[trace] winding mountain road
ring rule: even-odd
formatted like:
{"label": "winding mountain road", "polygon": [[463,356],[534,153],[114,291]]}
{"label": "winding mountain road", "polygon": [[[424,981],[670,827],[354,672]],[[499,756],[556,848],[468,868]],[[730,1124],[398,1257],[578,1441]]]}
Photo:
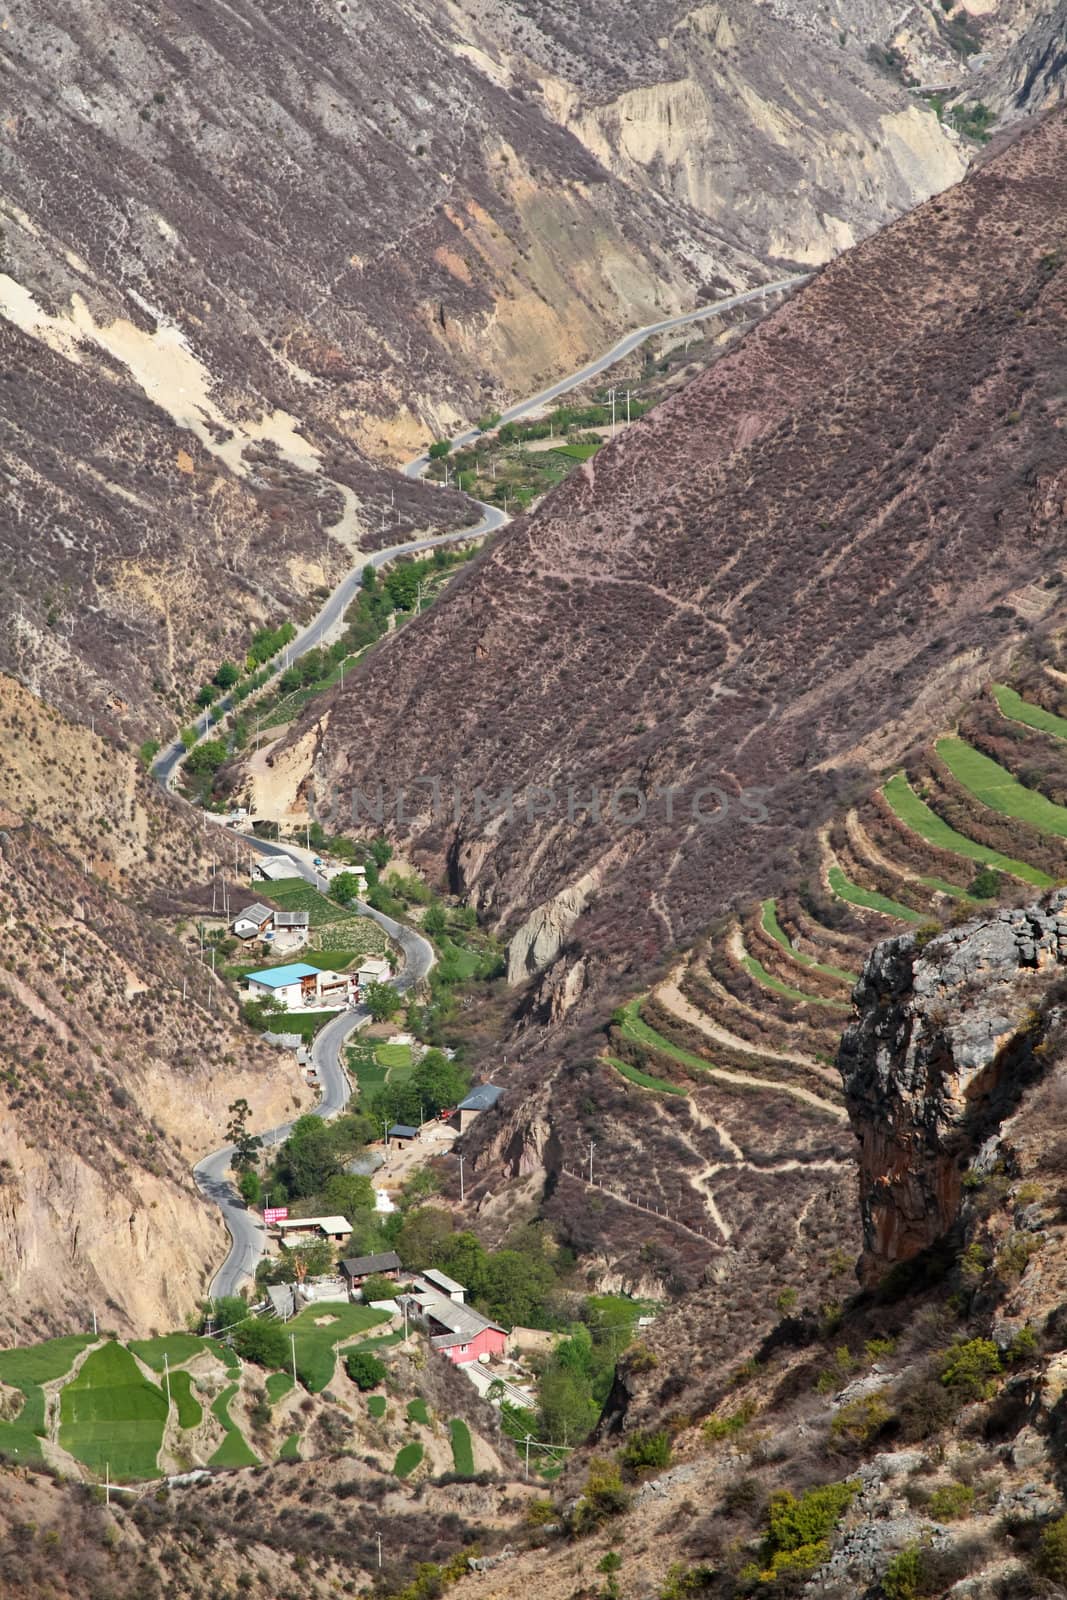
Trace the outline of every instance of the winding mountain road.
{"label": "winding mountain road", "polygon": [[[257,1214],[249,1210],[227,1177],[234,1146],[228,1145],[203,1158],[192,1170],[201,1192],[219,1207],[232,1240],[228,1256],[213,1278],[209,1292],[213,1298],[237,1293],[244,1280],[253,1276],[263,1252],[267,1230]],[[654,334],[670,331],[803,284],[812,275],[800,273],[639,328],[618,341],[603,356],[501,413],[501,422],[515,421],[534,412],[611,367]],[[476,525],[369,553],[341,580],[312,622],[290,643],[285,658],[291,662],[327,640],[358,593],[365,564],[378,568],[402,556],[423,552],[442,544],[476,538],[499,529],[510,520],[498,507],[475,501],[483,514]],[[350,1088],[342,1063],[343,1048],[350,1035],[369,1021],[367,1009],[363,1007],[339,1013],[318,1032],[311,1053],[323,1094],[313,1114],[326,1118],[338,1114],[347,1104]],[[393,981],[399,993],[407,992],[426,976],[435,960],[432,945],[411,929],[359,902],[359,910],[374,919],[403,951],[404,967]],[[327,889],[327,880],[316,871],[308,851],[243,835],[243,839],[257,854],[289,857],[299,874],[319,890]],[[169,790],[186,751],[180,738],[157,756],[150,770],[162,787]],[[421,477],[430,463],[424,452],[401,469],[408,478]],[[259,1135],[268,1146],[287,1137],[293,1123],[284,1123]],[[452,438],[452,446],[459,449],[478,438],[480,430],[474,427]],[[193,724],[199,741],[214,727],[207,710]],[[234,708],[231,695],[216,703],[224,712]],[[279,661],[272,676],[280,675],[284,664]]]}

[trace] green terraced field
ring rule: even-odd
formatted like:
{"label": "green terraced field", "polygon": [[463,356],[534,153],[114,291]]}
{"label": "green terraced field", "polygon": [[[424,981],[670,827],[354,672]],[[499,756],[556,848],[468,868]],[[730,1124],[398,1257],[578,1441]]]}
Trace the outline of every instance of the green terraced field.
{"label": "green terraced field", "polygon": [[[386,1315],[361,1306],[328,1303],[309,1306],[286,1324],[286,1331],[295,1335],[297,1373],[302,1383],[313,1393],[321,1392],[330,1382],[334,1373],[336,1350],[339,1345],[352,1343],[356,1336],[387,1320]],[[330,1317],[330,1322],[317,1325],[323,1317]]]}
{"label": "green terraced field", "polygon": [[605,1056],[603,1059],[629,1081],[641,1087],[652,1091],[686,1096],[689,1092],[683,1087],[647,1073],[613,1056]]}
{"label": "green terraced field", "polygon": [[113,1340],[88,1355],[76,1377],[61,1391],[59,1441],[62,1447],[102,1477],[107,1466],[116,1480],[158,1477],[157,1459],[169,1407],[161,1388],[143,1378],[134,1357],[124,1346]]}
{"label": "green terraced field", "polygon": [[1035,790],[1026,788],[1006,769],[959,738],[946,738],[936,742],[937,753],[957,781],[982,803],[999,814],[1026,822],[1040,831],[1058,837],[1067,838],[1067,808],[1057,805]]}
{"label": "green terraced field", "polygon": [[268,1400],[271,1405],[275,1404],[294,1388],[294,1381],[291,1374],[286,1372],[275,1372],[268,1376],[265,1386]]}
{"label": "green terraced field", "polygon": [[300,1435],[294,1432],[288,1436],[279,1449],[278,1456],[280,1460],[297,1461],[301,1459],[300,1448]]}
{"label": "green terraced field", "polygon": [[171,1395],[177,1409],[179,1428],[188,1429],[198,1427],[204,1417],[202,1407],[192,1391],[192,1376],[186,1371],[180,1370],[170,1374]]}
{"label": "green terraced field", "polygon": [[82,1350],[98,1341],[93,1334],[60,1337],[33,1347],[20,1347],[0,1352],[0,1381],[20,1390],[24,1397],[20,1412],[10,1421],[0,1422],[0,1452],[21,1461],[41,1461],[43,1457],[40,1440],[45,1431],[45,1396],[40,1384],[64,1377]]}
{"label": "green terraced field", "polygon": [[229,1416],[229,1404],[237,1389],[237,1385],[231,1385],[220,1393],[211,1406],[212,1413],[227,1431],[222,1442],[210,1459],[209,1465],[234,1468],[259,1465],[259,1458],[253,1453],[240,1430]]}
{"label": "green terraced field", "polygon": [[757,958],[747,953],[742,958],[742,964],[751,977],[762,986],[793,1000],[832,1009],[847,1011],[849,1007],[848,1002],[815,995],[795,988],[785,983],[767,970]]}
{"label": "green terraced field", "polygon": [[423,1447],[421,1443],[412,1442],[403,1446],[397,1454],[394,1465],[394,1474],[399,1478],[405,1478],[411,1474],[423,1459]]}
{"label": "green terraced field", "polygon": [[1015,690],[1003,685],[992,685],[992,692],[1001,713],[1007,718],[1060,739],[1067,739],[1067,719],[1022,699]]}
{"label": "green terraced field", "polygon": [[295,911],[305,910],[309,912],[311,928],[315,928],[331,923],[354,920],[352,913],[321,894],[302,878],[282,879],[271,883],[264,888],[272,901],[284,910]]}
{"label": "green terraced field", "polygon": [[776,903],[773,897],[762,901],[761,926],[785,951],[797,963],[853,985],[859,974],[819,962],[813,957],[794,948],[781,926],[777,917]]}
{"label": "green terraced field", "polygon": [[430,1420],[425,1398],[417,1397],[409,1401],[406,1409],[408,1419],[428,1427]]}
{"label": "green terraced field", "polygon": [[453,1418],[449,1424],[454,1470],[458,1473],[468,1477],[473,1476],[475,1471],[473,1449],[469,1427],[463,1419]]}
{"label": "green terraced field", "polygon": [[171,1369],[181,1366],[212,1346],[205,1338],[186,1332],[177,1332],[153,1339],[128,1341],[127,1348],[140,1360],[157,1372],[162,1373],[164,1369],[164,1354],[167,1358]]}
{"label": "green terraced field", "polygon": [[932,845],[977,862],[984,864],[1039,887],[1049,887],[1054,880],[1040,870],[969,839],[952,828],[914,792],[903,773],[897,773],[884,786],[882,792],[891,809],[902,823]]}
{"label": "green terraced field", "polygon": [[870,891],[849,881],[839,866],[832,866],[828,873],[829,884],[835,895],[849,903],[909,922],[920,923],[926,920],[923,914],[874,891]]}
{"label": "green terraced field", "polygon": [[374,1053],[379,1063],[389,1075],[390,1081],[395,1081],[396,1074],[401,1074],[411,1069],[412,1063],[411,1046],[406,1044],[392,1044],[383,1042],[376,1045]]}
{"label": "green terraced field", "polygon": [[204,1342],[209,1350],[221,1361],[232,1375],[237,1376],[241,1373],[241,1362],[235,1351],[229,1346],[214,1338],[207,1338]]}
{"label": "green terraced field", "polygon": [[372,1417],[378,1420],[384,1417],[387,1406],[387,1401],[384,1395],[371,1394],[367,1399],[367,1405],[369,1413]]}

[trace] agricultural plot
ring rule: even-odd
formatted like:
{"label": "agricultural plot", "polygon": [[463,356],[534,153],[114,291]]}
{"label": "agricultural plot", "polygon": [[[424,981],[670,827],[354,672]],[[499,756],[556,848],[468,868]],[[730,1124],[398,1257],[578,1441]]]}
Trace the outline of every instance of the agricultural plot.
{"label": "agricultural plot", "polygon": [[1067,739],[1067,719],[1023,699],[1016,691],[1005,685],[992,685],[992,693],[999,709],[1006,718],[1060,739]]}
{"label": "agricultural plot", "polygon": [[473,1448],[469,1427],[463,1419],[453,1418],[449,1424],[454,1470],[465,1477],[473,1476],[475,1470]]}
{"label": "agricultural plot", "polygon": [[613,1056],[605,1056],[603,1059],[629,1081],[650,1091],[675,1095],[686,1096],[689,1092],[682,1086],[654,1076]]}
{"label": "agricultural plot", "polygon": [[191,1374],[183,1369],[170,1374],[170,1386],[172,1399],[177,1410],[179,1428],[190,1429],[199,1426],[203,1418],[203,1409],[199,1401],[193,1393]]}
{"label": "agricultural plot", "polygon": [[77,1375],[61,1392],[59,1441],[63,1448],[101,1476],[108,1467],[112,1477],[121,1480],[153,1478],[159,1475],[157,1461],[168,1411],[162,1388],[145,1380],[131,1352],[114,1340],[88,1354]]}
{"label": "agricultural plot", "polygon": [[1025,822],[1044,833],[1067,839],[1067,808],[1057,805],[1035,790],[1025,787],[1006,769],[961,739],[945,738],[936,743],[937,754],[958,782],[983,804],[1001,815]]}
{"label": "agricultural plot", "polygon": [[268,890],[271,899],[285,911],[309,911],[311,928],[315,929],[328,924],[358,920],[350,912],[321,894],[309,883],[302,878],[296,877],[272,882]]}
{"label": "agricultural plot", "polygon": [[776,902],[772,897],[762,901],[761,914],[761,926],[786,952],[796,963],[851,984],[855,982],[858,974],[838,967],[820,962],[813,957],[794,948],[778,921]]}
{"label": "agricultural plot", "polygon": [[368,1098],[383,1088],[387,1082],[395,1085],[403,1082],[413,1069],[411,1046],[364,1040],[347,1050],[348,1073],[356,1079],[361,1098]]}
{"label": "agricultural plot", "polygon": [[259,1458],[252,1452],[239,1428],[230,1418],[228,1405],[237,1391],[237,1385],[231,1385],[220,1393],[211,1406],[212,1413],[226,1431],[224,1439],[210,1459],[209,1465],[233,1468],[259,1465]]}
{"label": "agricultural plot", "polygon": [[373,1419],[380,1420],[386,1415],[387,1401],[385,1395],[372,1394],[367,1399],[368,1412]]}
{"label": "agricultural plot", "polygon": [[422,1443],[412,1442],[403,1446],[399,1451],[396,1457],[393,1470],[395,1475],[401,1479],[409,1476],[422,1461],[424,1453]]}
{"label": "agricultural plot", "polygon": [[157,1372],[163,1373],[165,1356],[172,1370],[185,1364],[204,1351],[216,1353],[207,1339],[187,1332],[176,1332],[152,1339],[128,1341],[127,1347],[136,1357]]}
{"label": "agricultural plot", "polygon": [[429,1425],[430,1419],[425,1399],[421,1396],[413,1399],[407,1404],[407,1414],[408,1420],[427,1426]]}
{"label": "agricultural plot", "polygon": [[300,1445],[300,1435],[295,1432],[290,1434],[282,1444],[278,1453],[278,1460],[297,1461],[301,1460]]}
{"label": "agricultural plot", "polygon": [[268,1402],[273,1406],[294,1388],[294,1381],[291,1374],[287,1372],[275,1372],[268,1376],[265,1386]]}
{"label": "agricultural plot", "polygon": [[287,1331],[295,1336],[297,1373],[300,1380],[311,1393],[318,1393],[327,1387],[333,1376],[337,1350],[341,1346],[351,1344],[359,1334],[388,1320],[385,1314],[361,1306],[327,1303],[309,1306],[286,1325]]}
{"label": "agricultural plot", "polygon": [[95,1336],[87,1334],[58,1338],[33,1347],[17,1348],[0,1352],[0,1381],[22,1392],[24,1398],[21,1409],[12,1420],[0,1422],[0,1453],[22,1461],[43,1459],[41,1440],[45,1432],[45,1396],[41,1385],[65,1376],[82,1350],[96,1342]]}
{"label": "agricultural plot", "polygon": [[751,977],[760,985],[792,1000],[831,1009],[849,1010],[847,1002],[823,996],[818,996],[786,984],[769,971],[756,957],[746,953],[742,958],[742,964]]}
{"label": "agricultural plot", "polygon": [[838,866],[830,866],[828,873],[829,886],[837,897],[851,904],[905,921],[920,923],[925,920],[923,914],[876,891],[868,890],[850,881]]}
{"label": "agricultural plot", "polygon": [[888,805],[902,823],[932,845],[1003,872],[1039,887],[1049,887],[1053,880],[1038,868],[1005,855],[972,840],[952,828],[914,792],[903,773],[897,773],[883,786],[882,793]]}

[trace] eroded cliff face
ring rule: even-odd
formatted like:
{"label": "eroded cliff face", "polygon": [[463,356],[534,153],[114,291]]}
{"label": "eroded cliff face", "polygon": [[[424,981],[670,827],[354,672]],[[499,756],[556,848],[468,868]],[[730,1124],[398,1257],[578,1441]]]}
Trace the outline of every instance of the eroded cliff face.
{"label": "eroded cliff face", "polygon": [[946,1235],[959,1216],[964,1175],[1043,1068],[1042,1036],[1050,989],[1067,966],[1067,891],[1058,891],[1047,905],[1000,912],[941,934],[920,950],[913,934],[886,941],[873,951],[853,994],[860,1013],[843,1037],[838,1059],[850,1114],[858,1141],[864,1249],[859,1268],[861,1280],[873,1285],[895,1264],[910,1259]]}

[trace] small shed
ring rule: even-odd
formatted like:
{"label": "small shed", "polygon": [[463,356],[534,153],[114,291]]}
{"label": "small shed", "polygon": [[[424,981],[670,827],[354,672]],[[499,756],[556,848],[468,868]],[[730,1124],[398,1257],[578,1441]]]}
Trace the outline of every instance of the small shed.
{"label": "small shed", "polygon": [[307,931],[310,927],[310,912],[306,911],[278,911],[273,914],[274,926],[276,931]]}
{"label": "small shed", "polygon": [[297,1218],[280,1220],[274,1224],[284,1245],[310,1239],[324,1239],[341,1244],[348,1239],[352,1231],[352,1224],[342,1216],[331,1216],[319,1218]]}
{"label": "small shed", "polygon": [[419,1130],[413,1126],[397,1123],[388,1128],[387,1141],[391,1142],[395,1141],[401,1145],[419,1138]]}
{"label": "small shed", "polygon": [[483,1083],[475,1088],[458,1106],[458,1130],[461,1134],[466,1131],[481,1114],[495,1105],[504,1092],[503,1088],[489,1083]]}
{"label": "small shed", "polygon": [[424,1271],[420,1276],[435,1289],[455,1303],[463,1305],[465,1298],[465,1287],[458,1282],[439,1270],[431,1268]]}

